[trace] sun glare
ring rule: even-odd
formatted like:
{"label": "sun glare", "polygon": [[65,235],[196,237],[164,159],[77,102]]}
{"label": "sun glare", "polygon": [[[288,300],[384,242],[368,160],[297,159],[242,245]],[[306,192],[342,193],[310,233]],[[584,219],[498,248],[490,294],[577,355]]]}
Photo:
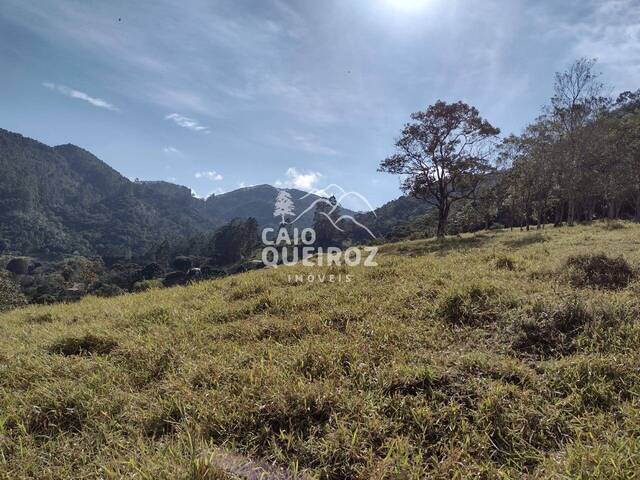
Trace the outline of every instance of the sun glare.
{"label": "sun glare", "polygon": [[385,3],[391,7],[395,8],[395,9],[409,12],[423,9],[430,4],[434,0],[385,0]]}

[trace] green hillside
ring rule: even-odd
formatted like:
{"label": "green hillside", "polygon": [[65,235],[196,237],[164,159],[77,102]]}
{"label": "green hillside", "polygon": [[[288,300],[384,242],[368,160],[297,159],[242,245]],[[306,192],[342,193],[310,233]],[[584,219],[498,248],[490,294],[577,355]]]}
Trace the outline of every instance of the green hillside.
{"label": "green hillside", "polygon": [[[162,181],[131,181],[86,150],[71,144],[51,147],[37,141],[0,128],[0,251],[41,255],[80,253],[84,255],[101,255],[125,257],[142,255],[163,239],[183,238],[199,233],[210,232],[234,219],[254,217],[261,226],[278,226],[279,219],[273,216],[273,205],[279,190],[273,186],[265,185],[243,188],[205,199],[193,197],[190,188]],[[291,194],[298,215],[319,198],[296,189],[285,189]],[[300,220],[300,226],[309,226],[314,218],[312,210]]]}
{"label": "green hillside", "polygon": [[[0,477],[5,478],[86,478],[205,479],[234,478],[223,471],[238,471],[228,459],[244,456],[266,464],[274,463],[306,478],[634,478],[640,468],[640,296],[640,283],[634,271],[640,266],[640,225],[627,223],[600,223],[589,226],[525,232],[499,231],[382,246],[377,267],[289,267],[251,272],[215,281],[109,299],[86,298],[76,304],[24,308],[0,316]],[[289,273],[333,274],[344,281],[289,284]]]}

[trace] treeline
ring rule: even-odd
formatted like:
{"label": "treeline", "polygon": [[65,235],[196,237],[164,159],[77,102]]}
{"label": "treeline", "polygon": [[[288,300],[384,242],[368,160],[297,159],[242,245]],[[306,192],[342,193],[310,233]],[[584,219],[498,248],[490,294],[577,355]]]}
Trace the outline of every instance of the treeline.
{"label": "treeline", "polygon": [[539,117],[525,128],[522,134],[498,139],[500,131],[480,116],[478,110],[461,102],[450,104],[438,102],[425,111],[412,114],[413,123],[406,124],[396,145],[397,153],[381,162],[380,171],[403,175],[402,189],[408,194],[424,200],[436,208],[426,217],[424,228],[428,230],[434,225],[436,235],[501,226],[530,228],[531,224],[540,227],[547,223],[572,225],[580,221],[590,221],[597,218],[632,218],[640,222],[640,91],[623,93],[615,99],[608,97],[596,69],[596,60],[580,59],[564,72],[556,74],[553,96]]}
{"label": "treeline", "polygon": [[0,311],[29,303],[46,304],[77,300],[86,295],[113,296],[128,292],[186,284],[195,281],[219,277],[260,267],[259,263],[252,261],[258,244],[258,223],[253,217],[245,220],[235,220],[209,233],[161,241],[144,255],[133,258],[124,250],[120,255],[110,255],[87,257],[79,255],[69,255],[60,257],[55,260],[22,256],[0,256]]}
{"label": "treeline", "polygon": [[500,165],[505,168],[501,173],[500,182],[489,195],[488,204],[498,201],[509,211],[510,225],[551,222],[558,226],[564,222],[571,225],[579,221],[590,221],[596,218],[632,218],[640,222],[640,91],[623,93],[615,101],[604,95],[604,88],[594,71],[595,61],[583,59],[573,64],[569,70],[556,76],[554,95],[544,113],[519,136],[511,136],[505,139],[500,148]]}

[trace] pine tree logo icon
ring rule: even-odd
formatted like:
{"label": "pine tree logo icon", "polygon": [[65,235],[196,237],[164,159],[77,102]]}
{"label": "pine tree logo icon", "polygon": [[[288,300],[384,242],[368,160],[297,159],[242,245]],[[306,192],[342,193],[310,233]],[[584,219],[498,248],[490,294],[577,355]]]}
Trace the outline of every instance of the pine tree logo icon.
{"label": "pine tree logo icon", "polygon": [[288,192],[284,190],[280,190],[277,196],[275,203],[275,207],[273,215],[281,217],[281,223],[285,225],[287,216],[294,216],[294,203],[291,196]]}

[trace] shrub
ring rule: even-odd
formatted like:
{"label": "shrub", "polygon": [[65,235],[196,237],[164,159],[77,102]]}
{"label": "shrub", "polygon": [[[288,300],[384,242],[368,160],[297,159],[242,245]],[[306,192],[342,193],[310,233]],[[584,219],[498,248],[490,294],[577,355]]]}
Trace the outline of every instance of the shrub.
{"label": "shrub", "polygon": [[21,292],[17,284],[10,279],[3,271],[0,275],[0,312],[26,305],[27,302],[25,297]]}
{"label": "shrub", "polygon": [[163,269],[159,264],[155,263],[150,263],[143,268],[139,273],[142,280],[151,280],[155,278],[161,277],[163,273]]}
{"label": "shrub", "polygon": [[49,353],[60,354],[65,356],[82,355],[89,355],[93,354],[100,355],[105,355],[111,352],[117,346],[117,342],[111,339],[97,336],[90,334],[80,337],[69,337],[63,338],[51,345],[48,349]]}
{"label": "shrub", "polygon": [[102,284],[93,292],[96,296],[103,297],[112,297],[120,295],[125,292],[119,286],[112,284]]}
{"label": "shrub", "polygon": [[153,280],[143,280],[135,283],[133,287],[133,292],[141,292],[156,288],[162,288],[163,284],[161,279],[155,279]]}
{"label": "shrub", "polygon": [[23,275],[28,273],[29,266],[29,262],[27,258],[19,258],[14,258],[9,261],[5,269],[14,274]]}
{"label": "shrub", "polygon": [[186,283],[186,276],[184,272],[180,271],[174,271],[176,272],[171,272],[166,275],[162,282],[165,287],[170,287],[178,285],[182,285]]}
{"label": "shrub", "polygon": [[33,303],[47,305],[53,304],[57,302],[57,297],[53,295],[49,294],[43,294],[33,298],[32,301]]}
{"label": "shrub", "polygon": [[192,268],[193,264],[192,265],[192,260],[188,257],[183,256],[179,256],[174,259],[172,265],[175,270],[185,272]]}
{"label": "shrub", "polygon": [[626,287],[635,276],[634,270],[624,258],[620,256],[615,258],[609,257],[602,253],[597,254],[589,254],[573,256],[568,258],[565,264],[568,269],[568,277],[571,284],[576,287],[594,287],[614,290]]}

